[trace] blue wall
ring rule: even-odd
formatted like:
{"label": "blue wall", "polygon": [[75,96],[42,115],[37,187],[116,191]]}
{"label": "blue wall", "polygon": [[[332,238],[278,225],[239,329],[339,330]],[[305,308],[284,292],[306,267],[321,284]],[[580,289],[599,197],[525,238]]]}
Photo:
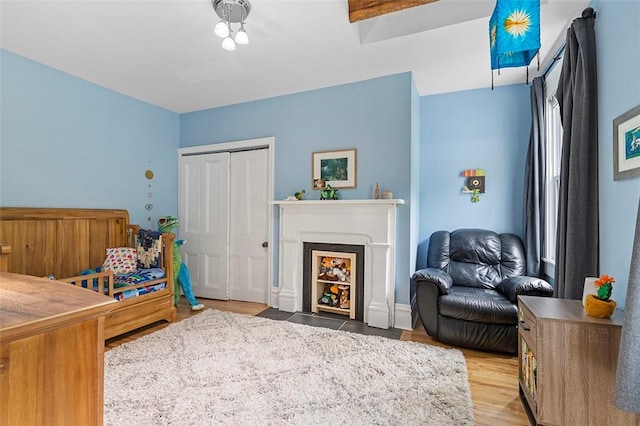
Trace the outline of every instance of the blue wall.
{"label": "blue wall", "polygon": [[[0,117],[0,206],[116,208],[129,210],[131,222],[154,228],[158,216],[177,213],[177,169],[176,152],[178,145],[179,118],[178,114],[141,102],[6,51],[0,49],[0,86],[2,91]],[[147,220],[149,214],[144,207],[149,201],[155,206],[151,213],[153,224]],[[149,182],[144,175],[146,169],[153,169],[155,178]]]}
{"label": "blue wall", "polygon": [[180,118],[180,147],[188,147],[271,136],[275,136],[274,199],[282,199],[305,187],[308,199],[319,199],[319,192],[311,190],[311,158],[314,151],[357,148],[357,188],[340,190],[340,199],[358,199],[371,198],[377,181],[382,189],[390,189],[396,198],[404,198],[407,204],[398,206],[398,237],[400,242],[396,255],[396,303],[409,303],[410,254],[411,162],[412,123],[412,78],[410,72],[361,82],[184,114]]}
{"label": "blue wall", "polygon": [[[483,228],[501,232],[510,232],[522,236],[522,216],[525,161],[531,124],[529,88],[526,84],[497,87],[493,90],[482,89],[421,97],[421,147],[420,232],[419,237],[421,241],[427,239],[434,231],[461,228]],[[486,169],[486,193],[480,195],[480,201],[472,204],[470,194],[460,193],[465,181],[460,175],[464,169]]]}
{"label": "blue wall", "polygon": [[640,104],[640,27],[638,23],[640,16],[640,1],[603,1],[591,3],[597,13],[595,30],[596,36],[599,115],[598,122],[599,154],[600,239],[600,272],[609,274],[616,278],[612,297],[617,301],[620,309],[624,307],[629,276],[633,238],[640,195],[640,177],[617,181],[613,181],[613,119]]}
{"label": "blue wall", "polygon": [[[411,145],[411,166],[410,221],[410,240],[409,244],[410,256],[409,260],[410,274],[412,275],[415,270],[417,250],[419,244],[420,218],[420,197],[421,179],[420,166],[421,136],[420,131],[421,127],[420,106],[421,101],[415,84],[412,84],[411,117],[412,130]],[[409,296],[413,299],[413,293]]]}
{"label": "blue wall", "polygon": [[[310,167],[312,151],[354,147],[358,149],[358,189],[340,191],[343,199],[370,198],[376,181],[408,202],[399,208],[399,239],[396,299],[399,303],[409,303],[408,272],[413,270],[413,245],[436,230],[478,226],[521,234],[524,163],[530,127],[529,90],[525,84],[422,97],[418,99],[410,74],[406,73],[363,82],[181,115],[151,106],[0,49],[0,204],[4,206],[34,206],[120,208],[129,210],[133,222],[146,225],[147,182],[142,173],[149,167],[157,173],[152,183],[153,216],[177,212],[177,173],[176,148],[275,135],[275,198],[281,199],[300,189],[310,187]],[[640,12],[640,2],[595,0],[599,96],[601,272],[617,277],[613,297],[624,307],[638,200],[640,196],[640,177],[613,182],[612,149],[612,119],[640,103],[640,82],[634,70],[640,69],[640,28],[636,22]],[[479,203],[470,203],[470,196],[459,192],[464,182],[459,173],[466,168],[486,168],[487,190]],[[89,160],[100,159],[94,166]]]}

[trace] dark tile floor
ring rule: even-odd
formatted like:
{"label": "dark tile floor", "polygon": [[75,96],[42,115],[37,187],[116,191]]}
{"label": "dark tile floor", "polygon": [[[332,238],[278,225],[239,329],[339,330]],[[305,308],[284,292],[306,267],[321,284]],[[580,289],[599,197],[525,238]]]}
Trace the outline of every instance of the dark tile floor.
{"label": "dark tile floor", "polygon": [[292,313],[286,312],[273,308],[269,308],[256,315],[258,316],[276,320],[279,320],[308,325],[352,332],[367,335],[375,335],[395,339],[399,339],[403,330],[391,328],[386,330],[368,326],[368,325],[360,321],[352,320],[342,315],[329,313],[312,313],[300,312]]}

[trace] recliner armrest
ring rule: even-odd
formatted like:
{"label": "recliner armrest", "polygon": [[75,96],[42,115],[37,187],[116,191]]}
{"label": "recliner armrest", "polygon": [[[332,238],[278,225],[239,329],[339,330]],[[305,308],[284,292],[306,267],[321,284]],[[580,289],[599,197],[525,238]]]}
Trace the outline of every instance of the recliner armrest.
{"label": "recliner armrest", "polygon": [[412,278],[418,285],[422,282],[426,282],[431,283],[437,286],[442,294],[448,294],[449,290],[453,283],[451,276],[447,273],[439,269],[435,268],[427,268],[416,271],[413,275]]}
{"label": "recliner armrest", "polygon": [[522,295],[541,296],[548,297],[553,296],[553,288],[549,283],[544,280],[537,278],[525,276],[514,276],[503,281],[495,288],[502,293],[513,303],[517,303],[517,296]]}

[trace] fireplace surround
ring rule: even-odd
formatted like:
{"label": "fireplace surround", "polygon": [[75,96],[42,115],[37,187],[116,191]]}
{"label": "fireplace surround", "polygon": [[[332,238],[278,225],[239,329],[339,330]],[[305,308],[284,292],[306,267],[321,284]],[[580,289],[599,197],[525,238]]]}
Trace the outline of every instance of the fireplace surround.
{"label": "fireplace surround", "polygon": [[278,308],[283,311],[292,312],[303,311],[303,281],[304,243],[314,243],[360,245],[364,247],[364,280],[362,321],[371,326],[385,329],[393,327],[394,315],[396,224],[396,209],[398,204],[404,204],[404,200],[392,199],[380,200],[279,201],[272,203],[280,207]]}

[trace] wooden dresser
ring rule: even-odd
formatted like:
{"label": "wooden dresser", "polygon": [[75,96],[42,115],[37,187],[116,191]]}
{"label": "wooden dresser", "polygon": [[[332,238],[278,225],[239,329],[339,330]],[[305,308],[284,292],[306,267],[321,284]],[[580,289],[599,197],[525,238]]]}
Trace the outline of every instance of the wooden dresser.
{"label": "wooden dresser", "polygon": [[559,425],[614,425],[619,426],[640,424],[640,416],[616,408],[612,402],[623,314],[617,310],[609,320],[587,316],[580,300],[567,300],[529,296],[519,296],[519,362],[520,396],[532,424]]}
{"label": "wooden dresser", "polygon": [[4,272],[0,272],[0,425],[103,425],[104,363],[104,317],[115,301],[106,296],[67,284],[42,278]]}

